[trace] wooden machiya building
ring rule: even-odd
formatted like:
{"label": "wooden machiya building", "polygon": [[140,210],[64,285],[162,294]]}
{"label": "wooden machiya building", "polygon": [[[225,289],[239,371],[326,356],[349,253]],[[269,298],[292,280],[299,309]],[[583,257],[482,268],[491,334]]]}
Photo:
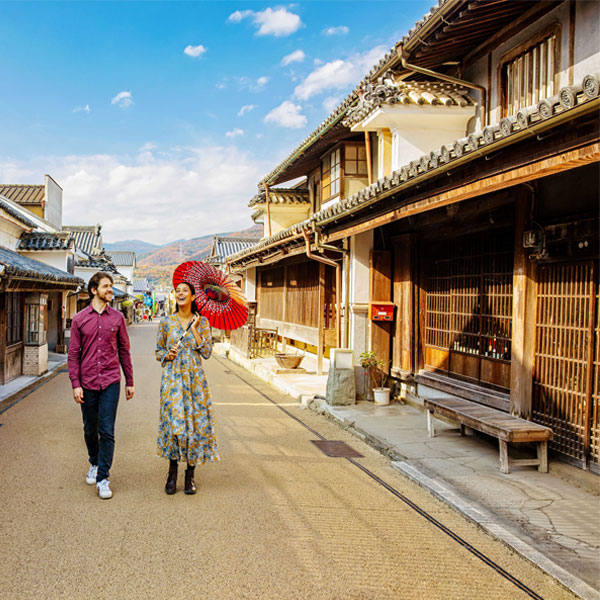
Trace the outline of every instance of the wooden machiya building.
{"label": "wooden machiya building", "polygon": [[0,246],[0,386],[21,375],[40,375],[47,369],[48,353],[49,307],[49,299],[53,294],[74,291],[83,283],[79,278],[48,265],[21,255],[9,249]]}
{"label": "wooden machiya building", "polygon": [[[398,391],[422,399],[451,396],[528,419],[553,429],[550,448],[558,458],[600,472],[600,329],[599,270],[600,58],[593,24],[599,21],[599,3],[568,1],[544,2],[489,2],[481,0],[443,0],[388,53],[321,127],[261,183],[268,188],[304,173],[309,199],[306,216],[267,234],[252,250],[231,257],[231,268],[244,269],[251,280],[255,268],[258,312],[269,310],[280,319],[288,318],[295,263],[305,260],[307,231],[312,252],[334,261],[333,274],[341,273],[341,285],[328,287],[312,265],[312,306],[319,306],[317,317],[325,322],[329,305],[340,316],[341,343],[359,353],[368,348],[388,363]],[[367,176],[332,201],[323,194],[338,166],[343,181],[350,156],[344,143],[362,144]],[[376,303],[393,305],[393,321],[367,320],[366,311]],[[327,303],[323,292],[328,288],[338,293]]]}

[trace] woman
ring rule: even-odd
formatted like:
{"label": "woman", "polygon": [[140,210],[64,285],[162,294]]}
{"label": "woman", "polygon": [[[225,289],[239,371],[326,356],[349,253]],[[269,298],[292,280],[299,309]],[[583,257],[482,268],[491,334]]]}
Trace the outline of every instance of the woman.
{"label": "woman", "polygon": [[209,389],[202,365],[201,357],[208,359],[212,351],[212,341],[208,320],[197,313],[194,287],[188,283],[181,283],[175,288],[176,312],[161,320],[157,336],[156,357],[163,367],[160,397],[160,417],[157,450],[160,457],[169,459],[170,463],[165,492],[173,495],[176,491],[178,461],[187,461],[184,494],[196,494],[194,471],[196,464],[219,460],[214,430]]}

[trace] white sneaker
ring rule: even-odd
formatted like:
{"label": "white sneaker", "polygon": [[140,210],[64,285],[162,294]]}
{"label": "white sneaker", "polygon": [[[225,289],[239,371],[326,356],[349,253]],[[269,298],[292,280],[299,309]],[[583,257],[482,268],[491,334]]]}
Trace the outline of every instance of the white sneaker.
{"label": "white sneaker", "polygon": [[89,470],[86,476],[86,484],[91,485],[96,483],[96,478],[97,474],[98,466],[96,466],[92,465]]}
{"label": "white sneaker", "polygon": [[110,489],[109,484],[110,483],[108,479],[104,479],[99,482],[96,485],[99,496],[102,499],[110,499],[113,495]]}

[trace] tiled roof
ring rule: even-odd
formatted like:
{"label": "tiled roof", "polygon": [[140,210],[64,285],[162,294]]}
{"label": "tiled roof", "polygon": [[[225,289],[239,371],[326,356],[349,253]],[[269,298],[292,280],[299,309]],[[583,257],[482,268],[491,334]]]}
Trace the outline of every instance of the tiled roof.
{"label": "tiled roof", "polygon": [[43,185],[2,184],[0,184],[0,194],[13,201],[23,205],[36,205],[44,203],[45,193],[45,186]]}
{"label": "tiled roof", "polygon": [[17,278],[24,277],[61,283],[68,283],[75,287],[84,283],[80,278],[36,260],[26,257],[4,247],[0,247],[0,277],[6,274]]}
{"label": "tiled roof", "polygon": [[206,262],[215,263],[223,263],[227,257],[243,250],[250,248],[260,241],[258,238],[246,238],[220,237],[215,235],[213,240],[212,255],[206,258]]}
{"label": "tiled roof", "polygon": [[115,287],[113,287],[113,293],[115,298],[123,299],[127,297],[128,295],[127,293],[122,291]]}
{"label": "tiled roof", "polygon": [[136,292],[143,292],[150,289],[150,286],[147,279],[146,278],[140,279],[139,278],[133,280],[133,291]]}
{"label": "tiled roof", "polygon": [[109,251],[108,254],[112,260],[113,264],[117,266],[135,266],[136,262],[136,253],[132,251]]}
{"label": "tiled roof", "polygon": [[76,260],[75,265],[76,267],[85,268],[91,268],[114,274],[119,274],[117,269],[110,259],[110,257],[102,251],[101,253],[89,257],[85,259]]}
{"label": "tiled roof", "polygon": [[16,219],[28,227],[32,228],[36,226],[34,222],[22,214],[16,207],[11,204],[11,202],[1,196],[0,197],[0,209],[4,210],[8,214],[12,217]]}
{"label": "tiled roof", "polygon": [[[269,202],[273,204],[288,204],[292,205],[297,204],[305,204],[310,203],[309,194],[308,190],[295,188],[290,189],[286,188],[269,188]],[[248,206],[252,207],[258,204],[266,203],[266,195],[263,187],[250,201]]]}
{"label": "tiled roof", "polygon": [[543,100],[537,104],[520,110],[517,114],[502,118],[499,124],[490,126],[434,150],[413,161],[351,196],[323,209],[304,221],[293,225],[261,241],[253,247],[229,257],[229,262],[235,262],[283,240],[297,236],[306,228],[325,225],[329,222],[351,214],[378,201],[384,193],[386,197],[393,193],[422,182],[424,178],[436,175],[439,169],[460,159],[467,160],[493,152],[499,147],[522,139],[524,134],[528,136],[535,134],[533,128],[550,129],[556,120],[586,104],[590,104],[590,108],[599,106],[600,79],[596,74],[585,75],[581,85],[562,87],[559,94]]}
{"label": "tiled roof", "polygon": [[468,94],[468,89],[456,84],[438,81],[395,81],[393,74],[389,73],[379,78],[376,84],[362,83],[361,94],[358,104],[348,110],[347,116],[343,123],[349,127],[363,120],[375,109],[380,106],[397,104],[406,105],[431,105],[453,107],[461,107],[472,106],[476,103]]}
{"label": "tiled roof", "polygon": [[[429,68],[442,64],[446,60],[455,60],[458,55],[463,56],[489,38],[489,28],[493,22],[496,31],[513,21],[531,7],[531,0],[513,0],[501,2],[486,0],[439,0],[436,4],[376,63],[357,86],[311,134],[276,167],[262,179],[261,183],[276,183],[281,175],[306,152],[308,148],[342,120],[349,108],[353,107],[359,100],[361,88],[392,68],[396,68],[401,63],[397,53],[400,46],[409,54],[410,61]],[[457,50],[456,39],[458,35],[456,27],[466,28],[466,33],[462,33],[462,42]],[[548,10],[559,4],[557,0],[548,2]],[[478,27],[478,19],[486,21],[487,27]]]}
{"label": "tiled roof", "polygon": [[23,233],[18,244],[18,250],[28,251],[47,250],[61,250],[66,251],[73,247],[74,243],[74,238],[70,233],[66,232],[55,233],[37,232]]}
{"label": "tiled roof", "polygon": [[75,247],[89,255],[97,254],[102,251],[101,225],[93,226],[63,226],[62,230],[72,233],[75,239]]}

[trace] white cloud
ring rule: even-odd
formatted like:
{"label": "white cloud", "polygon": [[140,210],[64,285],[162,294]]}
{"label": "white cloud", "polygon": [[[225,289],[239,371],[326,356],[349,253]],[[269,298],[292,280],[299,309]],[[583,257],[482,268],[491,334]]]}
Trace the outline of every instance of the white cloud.
{"label": "white cloud", "polygon": [[202,44],[196,46],[188,45],[184,50],[184,54],[189,56],[195,58],[201,57],[207,50]]}
{"label": "white cloud", "polygon": [[322,65],[324,61],[322,59],[316,58],[313,60],[313,64],[316,66]]}
{"label": "white cloud", "polygon": [[241,11],[237,10],[228,17],[228,21],[232,22],[237,23],[241,22],[242,19],[253,14],[253,11],[249,10]]}
{"label": "white cloud", "polygon": [[129,91],[120,91],[116,96],[111,99],[111,104],[117,104],[121,108],[129,108],[133,104],[132,93]]}
{"label": "white cloud", "polygon": [[341,98],[336,96],[330,96],[332,97],[328,97],[323,100],[323,106],[328,113],[331,113],[337,106],[341,101]]}
{"label": "white cloud", "polygon": [[272,166],[272,158],[259,161],[231,146],[206,146],[193,148],[182,148],[158,158],[150,154],[137,154],[134,158],[111,155],[67,156],[39,156],[22,162],[0,160],[0,181],[36,181],[40,173],[49,172],[64,189],[63,223],[68,224],[103,224],[103,237],[107,242],[128,239],[140,239],[155,243],[163,243],[182,238],[192,238],[224,231],[237,231],[251,226],[250,212],[247,208],[248,199],[256,193],[256,183]]}
{"label": "white cloud", "polygon": [[231,137],[231,138],[239,136],[244,135],[244,131],[242,129],[238,128],[234,128],[234,129],[225,133],[226,138],[227,137]]}
{"label": "white cloud", "polygon": [[323,33],[328,36],[335,35],[343,35],[349,33],[349,29],[347,26],[341,25],[342,26],[330,27],[323,30]]}
{"label": "white cloud", "polygon": [[287,128],[300,128],[305,126],[307,122],[307,117],[301,114],[302,107],[288,100],[286,100],[280,105],[269,112],[264,119],[265,123],[271,122]]}
{"label": "white cloud", "polygon": [[387,50],[386,46],[381,45],[361,54],[356,54],[345,60],[338,59],[325,63],[314,70],[294,89],[294,95],[301,100],[305,100],[326,90],[347,88],[352,85],[357,85],[370,68],[376,63]]}
{"label": "white cloud", "polygon": [[259,89],[263,87],[269,81],[269,77],[265,76],[260,76],[256,81],[255,88]]}
{"label": "white cloud", "polygon": [[305,53],[299,49],[283,57],[281,64],[282,66],[286,66],[294,62],[302,62],[305,58]]}
{"label": "white cloud", "polygon": [[237,114],[241,117],[242,116],[246,113],[250,112],[256,108],[257,106],[253,104],[249,104],[241,107]]}
{"label": "white cloud", "polygon": [[229,16],[228,21],[235,23],[241,22],[244,18],[251,17],[254,25],[258,28],[257,35],[272,35],[276,37],[288,36],[296,31],[302,26],[302,22],[300,18],[297,14],[290,12],[284,7],[280,7],[275,9],[269,8],[257,12],[249,10],[241,11],[236,11]]}
{"label": "white cloud", "polygon": [[146,142],[146,143],[142,145],[139,149],[140,152],[149,152],[157,148],[158,147],[156,143],[152,142]]}
{"label": "white cloud", "polygon": [[85,112],[89,113],[92,111],[91,110],[88,103],[84,106],[78,106],[74,108],[72,112],[74,113],[81,112]]}

